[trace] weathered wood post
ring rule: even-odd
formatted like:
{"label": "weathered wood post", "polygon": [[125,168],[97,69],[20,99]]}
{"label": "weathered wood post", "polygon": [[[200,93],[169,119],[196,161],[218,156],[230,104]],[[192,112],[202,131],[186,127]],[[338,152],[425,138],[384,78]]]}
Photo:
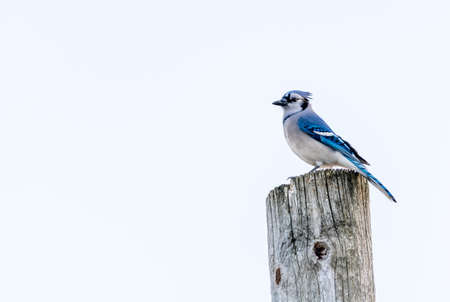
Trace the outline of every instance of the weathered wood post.
{"label": "weathered wood post", "polygon": [[281,185],[270,192],[266,202],[268,231],[269,260],[272,302],[296,301],[327,302],[343,301],[348,302],[375,302],[373,274],[369,200],[369,192],[367,180],[355,172],[347,170],[320,170],[291,179],[290,185]]}

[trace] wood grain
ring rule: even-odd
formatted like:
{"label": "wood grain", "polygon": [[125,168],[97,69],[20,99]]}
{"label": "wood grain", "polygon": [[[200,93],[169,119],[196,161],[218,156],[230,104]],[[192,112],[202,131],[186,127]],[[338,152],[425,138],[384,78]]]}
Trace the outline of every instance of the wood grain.
{"label": "wood grain", "polygon": [[347,170],[320,170],[291,179],[290,185],[282,185],[272,190],[268,196],[266,202],[268,233],[269,261],[272,299],[273,302],[297,301],[345,302],[375,302],[373,274],[369,197],[368,183],[365,178],[355,172]]}

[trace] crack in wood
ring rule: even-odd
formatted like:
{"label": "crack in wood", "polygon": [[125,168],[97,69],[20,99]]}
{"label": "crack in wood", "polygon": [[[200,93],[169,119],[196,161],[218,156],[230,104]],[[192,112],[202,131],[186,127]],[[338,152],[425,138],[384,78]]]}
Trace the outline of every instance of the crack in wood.
{"label": "crack in wood", "polygon": [[355,172],[344,170],[321,170],[292,179],[290,185],[280,185],[270,192],[267,199],[267,212],[269,255],[269,263],[272,274],[272,302],[301,301],[333,302],[338,301],[358,302],[360,301],[375,302],[374,292],[370,230],[370,213],[367,181]]}

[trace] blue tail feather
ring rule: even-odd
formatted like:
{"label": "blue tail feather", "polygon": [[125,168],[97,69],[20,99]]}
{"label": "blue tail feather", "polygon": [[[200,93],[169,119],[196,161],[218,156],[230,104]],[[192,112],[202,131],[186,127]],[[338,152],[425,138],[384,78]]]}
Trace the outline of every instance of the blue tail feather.
{"label": "blue tail feather", "polygon": [[383,184],[369,172],[363,164],[351,157],[343,155],[348,159],[348,160],[354,164],[361,174],[365,176],[369,181],[390,199],[395,202],[397,202],[395,198]]}

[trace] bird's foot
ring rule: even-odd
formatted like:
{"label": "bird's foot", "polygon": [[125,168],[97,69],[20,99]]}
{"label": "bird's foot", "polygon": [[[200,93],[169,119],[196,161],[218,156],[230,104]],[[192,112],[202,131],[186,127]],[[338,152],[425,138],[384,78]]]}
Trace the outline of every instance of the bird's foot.
{"label": "bird's foot", "polygon": [[309,173],[311,173],[315,171],[321,167],[319,166],[315,166],[313,169],[308,172]]}

